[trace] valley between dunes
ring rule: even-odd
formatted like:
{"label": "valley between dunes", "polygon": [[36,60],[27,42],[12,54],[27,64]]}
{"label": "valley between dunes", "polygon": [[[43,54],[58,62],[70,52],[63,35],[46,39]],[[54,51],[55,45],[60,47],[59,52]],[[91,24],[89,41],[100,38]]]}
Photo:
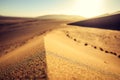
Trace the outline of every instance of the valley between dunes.
{"label": "valley between dunes", "polygon": [[[69,21],[59,21],[53,20],[52,22],[48,20],[44,21],[40,20],[42,21],[36,21],[29,24],[29,23],[23,26],[25,27],[15,28],[11,31],[13,32],[6,31],[9,33],[5,33],[5,29],[0,33],[6,34],[0,37],[4,39],[2,40],[1,41],[1,46],[5,47],[4,50],[1,48],[0,67],[0,80],[57,80],[109,80],[120,80],[120,49],[120,31],[112,30],[100,29],[98,28],[80,27],[66,24],[71,22]],[[11,34],[14,39],[10,42],[11,36]],[[36,26],[40,25],[38,26],[40,27],[32,27],[33,25]],[[20,43],[23,45],[16,45]],[[28,24],[30,25],[28,28]],[[21,25],[20,23],[19,26]]]}

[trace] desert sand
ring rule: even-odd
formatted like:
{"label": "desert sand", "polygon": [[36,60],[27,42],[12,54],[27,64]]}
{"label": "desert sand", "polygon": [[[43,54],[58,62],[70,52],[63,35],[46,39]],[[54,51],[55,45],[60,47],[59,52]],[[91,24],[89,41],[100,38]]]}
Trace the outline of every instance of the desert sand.
{"label": "desert sand", "polygon": [[[120,67],[119,61],[120,59],[115,55],[110,53],[106,53],[105,49],[109,51],[110,49],[104,48],[105,46],[101,46],[101,44],[101,43],[97,41],[102,38],[102,37],[98,35],[103,35],[99,33],[101,33],[105,34],[104,31],[105,30],[89,29],[90,28],[83,30],[85,28],[74,27],[71,27],[67,28],[61,29],[54,31],[53,31],[46,36],[45,37],[45,46],[46,50],[47,68],[49,78],[52,80],[58,79],[59,80],[98,80],[119,80],[120,78],[120,74],[119,65]],[[93,33],[92,34],[93,30],[97,30],[97,32]],[[103,48],[103,50],[101,50],[100,51],[100,47],[102,47],[101,49]],[[107,31],[113,33],[115,32],[109,31]],[[85,36],[89,35],[88,36],[88,37]],[[94,37],[91,37],[92,35]],[[114,46],[115,45],[111,46],[114,47]],[[96,48],[93,47],[97,46],[96,47]],[[118,50],[119,52],[119,47]],[[115,33],[117,33],[116,31]],[[91,36],[89,36],[90,34]],[[112,44],[114,44],[113,42]],[[119,55],[118,53],[117,55]],[[81,32],[82,31],[84,32]],[[96,39],[98,40],[95,40]]]}
{"label": "desert sand", "polygon": [[68,25],[66,24],[74,22],[73,20],[68,20],[70,21],[64,20],[57,20],[45,19],[41,20],[37,19],[35,20],[27,20],[27,22],[22,21],[18,21],[17,24],[6,25],[2,25],[2,27],[0,31],[0,56],[1,54],[0,61],[0,80],[54,80],[106,80],[120,80],[120,68],[119,70],[120,64],[120,47],[119,49],[120,43],[120,31],[114,30],[103,29],[95,28],[84,27],[80,26]]}

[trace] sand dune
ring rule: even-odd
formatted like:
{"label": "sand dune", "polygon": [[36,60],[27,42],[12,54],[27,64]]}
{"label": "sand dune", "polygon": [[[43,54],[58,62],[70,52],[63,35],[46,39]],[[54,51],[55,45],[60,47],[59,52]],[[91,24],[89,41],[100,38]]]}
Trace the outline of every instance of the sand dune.
{"label": "sand dune", "polygon": [[73,22],[82,20],[87,19],[85,17],[72,15],[44,15],[46,16],[42,16],[38,17],[38,19],[42,19],[47,20],[45,19],[53,20],[57,20],[68,21],[72,21]]}
{"label": "sand dune", "polygon": [[46,57],[45,53],[44,44],[42,36],[35,38],[32,40],[27,44],[26,44],[18,49],[17,49],[13,51],[8,54],[7,54],[0,59],[0,79],[3,80],[1,79],[7,80],[20,79],[24,80],[22,79],[30,79],[35,80],[33,79],[37,80],[35,79],[40,80],[45,80],[47,79],[46,66]]}
{"label": "sand dune", "polygon": [[69,23],[73,21],[52,20],[34,20],[32,21],[28,21],[24,23],[24,22],[7,26],[2,26],[3,28],[0,32],[0,56],[1,54],[0,61],[0,80],[14,80],[12,79],[19,80],[57,80],[55,79],[62,80],[119,80],[120,78],[120,68],[119,70],[120,65],[119,60],[120,62],[120,47],[119,49],[120,44],[119,39],[120,41],[120,32],[118,31],[112,30],[100,29],[84,27],[81,26],[79,27],[71,25],[67,25],[67,23]]}
{"label": "sand dune", "polygon": [[47,20],[33,20],[35,19],[25,22],[20,22],[22,23],[17,22],[17,24],[10,25],[8,26],[9,25],[3,26],[4,25],[0,26],[0,56],[1,56],[8,53],[16,48],[18,48],[20,46],[24,45],[28,40],[34,38],[32,37],[40,35],[46,32],[47,31],[49,31],[56,28],[62,27],[61,23],[63,23],[63,21]]}
{"label": "sand dune", "polygon": [[120,23],[119,19],[120,17],[120,13],[115,13],[117,14],[113,14],[106,16],[102,16],[94,18],[88,19],[81,21],[70,23],[71,25],[84,26],[85,27],[98,28],[112,30],[120,30],[120,24],[118,23]]}
{"label": "sand dune", "polygon": [[[82,30],[81,29],[77,27],[67,28],[59,30],[54,31],[49,34],[45,37],[46,58],[47,59],[48,75],[50,79],[51,80],[56,80],[54,79],[62,80],[60,79],[67,80],[90,80],[88,79],[97,80],[116,80],[120,79],[120,74],[119,65],[120,67],[119,61],[120,59],[116,56],[110,54],[106,54],[105,52],[98,50],[95,49],[89,45],[90,44],[92,44],[92,42],[90,41],[87,42],[88,44],[87,46],[85,39],[84,41],[84,38],[76,39],[76,40],[74,39],[78,37],[78,35],[86,37],[86,36],[81,33],[80,35],[79,33],[77,32]],[[71,38],[65,35],[70,35],[74,33],[76,35],[71,36]],[[88,32],[91,30],[84,30]],[[95,35],[95,36],[92,34],[95,37],[99,37]],[[51,38],[52,36],[52,40]],[[95,42],[94,40],[93,42]]]}

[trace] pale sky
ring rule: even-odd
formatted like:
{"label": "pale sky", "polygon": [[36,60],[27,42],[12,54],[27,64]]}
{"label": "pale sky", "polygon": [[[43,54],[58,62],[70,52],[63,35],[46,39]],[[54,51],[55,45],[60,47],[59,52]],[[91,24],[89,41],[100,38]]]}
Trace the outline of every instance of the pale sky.
{"label": "pale sky", "polygon": [[108,13],[117,12],[115,11],[120,11],[120,0],[0,0],[0,15],[11,16],[28,17],[35,17],[43,15],[55,14],[59,14],[74,15],[79,15],[85,17],[92,17],[103,14]]}

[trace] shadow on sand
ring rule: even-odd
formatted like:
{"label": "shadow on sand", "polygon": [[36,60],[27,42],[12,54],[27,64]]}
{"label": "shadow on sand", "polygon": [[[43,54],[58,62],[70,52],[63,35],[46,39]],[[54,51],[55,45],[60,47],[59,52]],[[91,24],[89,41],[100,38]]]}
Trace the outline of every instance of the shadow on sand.
{"label": "shadow on sand", "polygon": [[[0,80],[48,80],[47,71],[46,55],[45,49],[43,45],[42,50],[39,50],[39,52],[35,52],[34,55],[30,55],[29,57],[22,58],[21,60],[14,63],[12,62],[8,62],[8,64],[4,65],[5,62],[0,63]],[[43,44],[44,46],[44,42],[42,42]],[[12,65],[9,65],[10,64]]]}
{"label": "shadow on sand", "polygon": [[74,23],[70,23],[67,25],[73,25],[86,27],[97,28],[105,29],[112,30],[120,30],[120,19],[119,21],[120,17],[120,14],[114,14],[116,15],[107,16],[95,18],[85,20],[76,22]]}

